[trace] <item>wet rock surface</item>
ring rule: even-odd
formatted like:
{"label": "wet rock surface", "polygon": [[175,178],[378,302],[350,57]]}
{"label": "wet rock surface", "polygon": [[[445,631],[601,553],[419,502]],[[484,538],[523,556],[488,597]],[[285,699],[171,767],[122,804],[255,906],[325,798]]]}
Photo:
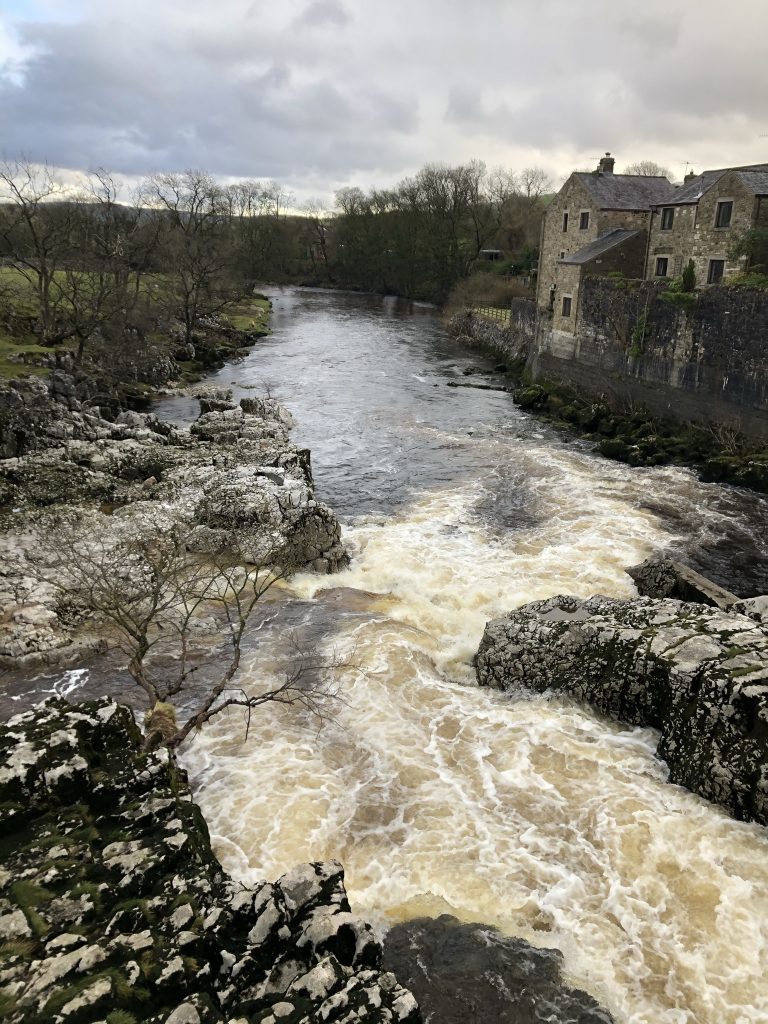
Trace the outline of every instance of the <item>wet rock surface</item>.
{"label": "wet rock surface", "polygon": [[[244,563],[274,562],[330,573],[348,562],[335,514],[315,499],[309,452],[290,443],[291,414],[271,398],[250,397],[234,407],[227,391],[206,392],[203,412],[189,429],[176,427],[149,414],[124,412],[114,422],[102,418],[98,410],[68,407],[45,395],[43,382],[25,382],[34,399],[36,431],[25,438],[26,454],[0,460],[0,506],[6,506],[5,533],[0,538],[0,606],[4,609],[0,639],[0,660],[16,664],[25,659],[54,663],[76,640],[73,621],[63,614],[52,590],[31,574],[26,552],[37,543],[28,533],[30,525],[55,539],[57,529],[54,516],[63,509],[77,509],[83,531],[98,537],[127,532],[139,537],[173,529],[182,530],[187,549],[200,555],[225,553]],[[50,415],[46,421],[41,411],[47,401]],[[91,650],[99,641],[93,638],[85,646]]]}
{"label": "wet rock surface", "polygon": [[163,756],[138,752],[139,733],[129,709],[105,700],[77,705],[54,699],[10,721],[0,741],[0,810],[3,867],[0,871],[0,1016],[14,1024],[84,1024],[107,1021],[111,1024],[205,1024],[226,1020],[232,1024],[302,1024],[359,1020],[415,1024],[422,1019],[413,996],[381,967],[381,948],[368,925],[351,915],[343,884],[343,870],[337,862],[301,865],[275,882],[246,888],[227,877],[212,852],[206,825],[189,792],[184,774]]}
{"label": "wet rock surface", "polygon": [[503,689],[522,687],[539,692],[564,692],[616,720],[660,729],[659,754],[669,765],[670,780],[724,807],[736,818],[768,824],[768,629],[762,620],[761,599],[743,603],[752,615],[668,599],[642,598],[626,601],[596,597],[586,600],[563,596],[528,604],[488,624],[475,659],[478,684]]}
{"label": "wet rock surface", "polygon": [[477,1020],[505,1024],[611,1024],[613,1017],[585,992],[567,987],[561,977],[562,954],[558,950],[536,948],[521,939],[507,937],[491,927],[478,924],[463,924],[448,914],[435,919],[420,918],[395,926],[385,938],[384,963],[417,998],[427,1024],[466,1024]]}
{"label": "wet rock surface", "polygon": [[630,567],[626,570],[634,582],[640,595],[655,598],[670,598],[701,603],[721,608],[725,610],[739,602],[738,596],[712,582],[686,565],[671,559],[647,559],[638,565]]}

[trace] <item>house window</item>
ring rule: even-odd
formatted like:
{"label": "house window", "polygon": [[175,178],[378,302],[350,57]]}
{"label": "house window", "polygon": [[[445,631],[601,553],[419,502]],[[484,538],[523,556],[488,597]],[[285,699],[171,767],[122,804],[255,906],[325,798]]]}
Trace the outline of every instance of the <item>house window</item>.
{"label": "house window", "polygon": [[582,211],[580,214],[580,219],[579,226],[580,230],[584,230],[588,229],[589,225],[589,221],[590,215],[589,211]]}
{"label": "house window", "polygon": [[730,227],[733,207],[733,200],[726,200],[717,202],[715,226],[719,228],[725,228]]}
{"label": "house window", "polygon": [[656,261],[656,267],[655,276],[660,277],[668,277],[668,257],[658,257]]}
{"label": "house window", "polygon": [[674,207],[662,208],[661,221],[661,230],[671,230],[673,226],[674,216]]}
{"label": "house window", "polygon": [[572,300],[571,296],[564,296],[562,300],[562,308],[561,312],[563,317],[571,317],[571,312]]}
{"label": "house window", "polygon": [[562,225],[562,231],[567,233],[568,228],[569,214],[566,210],[563,214]]}
{"label": "house window", "polygon": [[713,259],[709,261],[707,281],[708,284],[715,284],[720,282],[723,279],[725,260],[721,259]]}

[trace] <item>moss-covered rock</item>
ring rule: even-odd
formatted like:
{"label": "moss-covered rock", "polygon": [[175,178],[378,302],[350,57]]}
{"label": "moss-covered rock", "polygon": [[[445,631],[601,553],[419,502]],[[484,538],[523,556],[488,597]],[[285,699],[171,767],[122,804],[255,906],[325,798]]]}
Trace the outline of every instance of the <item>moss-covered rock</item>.
{"label": "moss-covered rock", "polygon": [[207,1024],[227,1020],[264,1021],[273,1014],[288,1024],[347,1020],[356,1013],[373,1023],[420,1021],[414,998],[380,969],[381,949],[369,926],[352,916],[343,886],[343,871],[337,863],[302,865],[276,882],[246,888],[226,877],[212,851],[204,819],[192,800],[184,774],[164,755],[139,750],[140,735],[130,710],[104,700],[78,705],[55,699],[11,720],[0,740],[0,974],[4,996],[0,1011],[11,1024],[126,1024],[131,1021],[161,1024]]}
{"label": "moss-covered rock", "polygon": [[759,618],[700,604],[647,597],[625,602],[598,597],[583,601],[569,596],[529,604],[488,624],[475,660],[478,683],[503,689],[523,685],[535,691],[561,690],[615,719],[660,730],[659,754],[668,762],[671,780],[725,807],[734,817],[768,824],[768,629]]}

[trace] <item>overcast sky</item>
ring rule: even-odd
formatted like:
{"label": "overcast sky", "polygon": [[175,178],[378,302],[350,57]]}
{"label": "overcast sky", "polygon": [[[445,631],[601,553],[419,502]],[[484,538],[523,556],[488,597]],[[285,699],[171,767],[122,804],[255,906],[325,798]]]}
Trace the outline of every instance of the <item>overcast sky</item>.
{"label": "overcast sky", "polygon": [[682,177],[687,161],[697,169],[768,160],[767,0],[537,0],[127,0],[0,0],[0,156],[25,156],[76,171],[101,166],[128,177],[158,170],[204,168],[221,177],[276,178],[301,197],[329,197],[340,185],[390,185],[429,161],[456,163],[475,158],[508,168],[542,165],[558,184],[571,169],[594,166],[602,151],[612,150],[620,165],[644,158],[654,159]]}

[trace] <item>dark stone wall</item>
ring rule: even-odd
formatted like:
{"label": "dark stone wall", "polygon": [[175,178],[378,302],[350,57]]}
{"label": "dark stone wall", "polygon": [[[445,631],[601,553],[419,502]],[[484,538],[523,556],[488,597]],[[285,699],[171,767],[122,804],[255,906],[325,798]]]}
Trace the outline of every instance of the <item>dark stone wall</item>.
{"label": "dark stone wall", "polygon": [[608,396],[626,404],[641,403],[657,414],[679,420],[720,423],[757,439],[768,440],[768,293],[757,289],[734,287],[710,288],[677,304],[661,298],[665,286],[650,282],[617,281],[598,277],[584,278],[579,320],[573,336],[553,330],[548,316],[540,314],[536,339],[530,350],[529,367],[534,378],[556,378],[591,394]]}

